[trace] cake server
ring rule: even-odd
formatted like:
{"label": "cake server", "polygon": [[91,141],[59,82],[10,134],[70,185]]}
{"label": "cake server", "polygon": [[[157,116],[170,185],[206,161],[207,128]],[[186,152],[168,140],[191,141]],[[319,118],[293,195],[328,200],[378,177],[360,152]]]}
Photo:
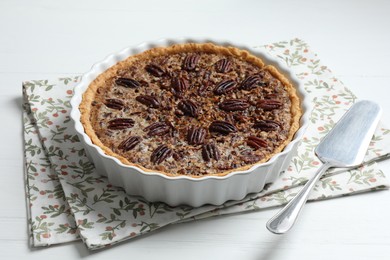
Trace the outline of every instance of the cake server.
{"label": "cake server", "polygon": [[302,189],[286,206],[267,222],[266,226],[268,230],[276,234],[283,234],[290,230],[296,221],[311,191],[317,182],[328,169],[334,167],[352,167],[360,164],[363,160],[372,137],[379,121],[381,113],[381,108],[374,102],[364,100],[356,103],[351,107],[328,134],[321,140],[320,144],[316,147],[315,152],[317,156],[323,163],[322,165],[310,180],[306,183]]}

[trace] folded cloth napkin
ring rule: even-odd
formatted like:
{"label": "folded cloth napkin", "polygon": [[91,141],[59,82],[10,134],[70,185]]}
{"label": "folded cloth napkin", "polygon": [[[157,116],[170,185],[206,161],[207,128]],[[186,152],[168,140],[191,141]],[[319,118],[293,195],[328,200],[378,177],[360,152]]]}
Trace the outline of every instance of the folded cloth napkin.
{"label": "folded cloth napkin", "polygon": [[[92,163],[88,159],[70,120],[70,99],[73,93],[73,87],[79,82],[79,77],[29,81],[23,82],[23,94],[24,98],[23,111],[25,146],[25,174],[31,244],[35,246],[43,246],[77,240],[81,238],[89,249],[99,249],[149,232],[170,224],[226,214],[262,209],[287,203],[320,166],[320,162],[313,152],[322,137],[326,135],[335,123],[356,100],[356,96],[332,75],[331,71],[321,64],[316,54],[310,52],[307,45],[300,38],[259,47],[281,60],[302,80],[314,106],[309,127],[295,157],[286,171],[281,174],[279,179],[257,194],[251,194],[240,201],[230,201],[220,206],[208,205],[196,208],[185,206],[171,207],[163,203],[151,203],[139,197],[127,195],[123,189],[111,185],[106,178],[97,174]],[[389,188],[389,181],[375,163],[370,163],[353,170],[338,170],[325,177],[319,182],[310,196],[310,200],[318,200]],[[365,161],[387,156],[390,151],[390,131],[379,125],[366,155]]]}

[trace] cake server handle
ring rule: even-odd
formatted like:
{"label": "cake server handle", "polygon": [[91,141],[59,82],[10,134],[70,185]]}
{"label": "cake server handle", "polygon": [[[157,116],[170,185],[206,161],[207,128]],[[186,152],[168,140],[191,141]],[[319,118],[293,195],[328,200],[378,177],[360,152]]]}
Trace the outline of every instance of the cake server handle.
{"label": "cake server handle", "polygon": [[318,170],[315,174],[313,178],[309,180],[295,197],[281,210],[273,217],[268,221],[266,225],[267,229],[273,233],[278,234],[283,234],[290,230],[296,221],[303,207],[306,202],[311,191],[317,182],[326,171],[328,169],[333,166],[330,162],[325,162]]}

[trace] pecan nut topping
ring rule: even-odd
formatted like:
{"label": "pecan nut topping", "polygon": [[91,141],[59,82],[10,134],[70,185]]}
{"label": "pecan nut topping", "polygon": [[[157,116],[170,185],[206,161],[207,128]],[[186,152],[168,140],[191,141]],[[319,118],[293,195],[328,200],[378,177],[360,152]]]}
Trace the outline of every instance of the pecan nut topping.
{"label": "pecan nut topping", "polygon": [[174,95],[178,97],[182,97],[187,89],[188,89],[189,85],[189,84],[188,80],[182,77],[177,77],[173,79],[172,82],[171,87],[172,85],[172,91]]}
{"label": "pecan nut topping", "polygon": [[220,95],[225,94],[231,91],[232,91],[238,87],[238,86],[237,82],[232,79],[226,79],[228,80],[224,80],[219,83],[218,83],[214,89],[214,94],[216,95]]}
{"label": "pecan nut topping", "polygon": [[257,104],[257,107],[261,108],[265,111],[270,111],[272,110],[281,108],[283,104],[280,101],[272,99],[266,99],[262,100],[259,100]]}
{"label": "pecan nut topping", "polygon": [[168,146],[163,144],[159,146],[152,152],[151,157],[150,159],[153,164],[159,164],[171,156],[172,156],[173,152]]}
{"label": "pecan nut topping", "polygon": [[147,64],[149,65],[145,66],[145,70],[152,75],[156,77],[160,77],[164,76],[165,72],[161,67],[155,64]]}
{"label": "pecan nut topping", "polygon": [[215,64],[216,71],[220,73],[226,73],[231,71],[232,69],[232,62],[228,59],[222,59],[218,61]]}
{"label": "pecan nut topping", "polygon": [[195,70],[197,64],[198,64],[200,57],[198,54],[188,54],[184,59],[182,67],[185,70],[190,71]]}
{"label": "pecan nut topping", "polygon": [[250,90],[255,88],[259,86],[263,86],[265,85],[262,80],[262,77],[259,75],[251,75],[247,77],[241,82],[241,83],[239,88],[242,89],[246,90]]}
{"label": "pecan nut topping", "polygon": [[119,144],[118,149],[120,149],[124,151],[124,152],[129,151],[133,149],[141,142],[142,138],[139,136],[130,136],[130,137],[126,139]]}
{"label": "pecan nut topping", "polygon": [[267,148],[268,146],[267,142],[264,140],[255,136],[249,136],[247,139],[247,145],[255,149],[256,150],[260,148]]}
{"label": "pecan nut topping", "polygon": [[158,101],[156,97],[148,95],[140,95],[136,97],[136,100],[141,103],[151,108],[159,108],[160,106],[160,102]]}
{"label": "pecan nut topping", "polygon": [[187,135],[187,140],[190,145],[196,145],[203,144],[205,140],[206,134],[207,133],[205,128],[199,127],[195,127],[193,126],[188,130]]}
{"label": "pecan nut topping", "polygon": [[182,111],[184,114],[185,115],[193,117],[197,117],[198,115],[198,108],[197,104],[190,100],[187,99],[185,100],[180,101],[178,105],[178,109]]}
{"label": "pecan nut topping", "polygon": [[141,86],[140,82],[137,81],[133,79],[129,78],[118,78],[115,80],[115,84],[126,88],[139,88]]}
{"label": "pecan nut topping", "polygon": [[280,124],[277,122],[273,120],[260,120],[256,122],[255,122],[253,126],[253,128],[268,132],[277,130],[281,128]]}
{"label": "pecan nut topping", "polygon": [[149,132],[146,134],[149,136],[162,136],[169,133],[171,130],[172,129],[170,125],[169,125],[165,122],[155,122],[144,129],[145,132]]}
{"label": "pecan nut topping", "polygon": [[250,105],[247,100],[243,99],[228,99],[219,104],[219,108],[226,111],[241,111],[245,110],[250,107]]}
{"label": "pecan nut topping", "polygon": [[135,123],[133,119],[129,118],[118,118],[116,119],[110,120],[108,123],[108,129],[115,130],[120,130],[129,128],[133,127]]}
{"label": "pecan nut topping", "polygon": [[200,176],[211,175],[225,176],[231,169],[249,169],[250,165],[261,160],[266,161],[284,148],[292,138],[299,125],[297,121],[301,114],[299,110],[299,97],[295,95],[294,86],[285,81],[282,74],[262,62],[245,51],[211,44],[187,43],[182,48],[180,44],[167,47],[159,47],[152,51],[138,54],[134,57],[120,63],[102,75],[102,80],[94,81],[82,107],[86,111],[83,116],[90,119],[91,128],[102,143],[102,148],[107,147],[119,158],[125,158],[129,164],[172,175]]}
{"label": "pecan nut topping", "polygon": [[202,147],[202,156],[204,160],[208,162],[209,161],[212,159],[216,160],[217,162],[220,158],[220,153],[218,149],[215,144],[211,143],[207,144]]}
{"label": "pecan nut topping", "polygon": [[116,99],[106,99],[105,101],[105,105],[109,108],[117,110],[122,110],[124,106],[124,102],[122,100]]}
{"label": "pecan nut topping", "polygon": [[237,132],[237,131],[236,127],[232,124],[228,122],[219,120],[216,120],[211,123],[209,127],[209,131],[212,132],[220,133],[221,134],[226,135],[230,133]]}

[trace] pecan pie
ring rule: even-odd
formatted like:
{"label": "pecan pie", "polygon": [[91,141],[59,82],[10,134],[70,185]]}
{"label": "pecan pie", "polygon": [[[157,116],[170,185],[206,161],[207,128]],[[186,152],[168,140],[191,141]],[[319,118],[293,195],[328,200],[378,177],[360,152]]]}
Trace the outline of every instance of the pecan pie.
{"label": "pecan pie", "polygon": [[146,171],[161,172],[170,176],[185,175],[193,177],[212,175],[222,176],[232,171],[249,169],[254,164],[265,162],[278,153],[290,142],[299,127],[299,120],[301,115],[300,102],[294,87],[275,67],[264,64],[262,60],[246,51],[231,47],[225,47],[207,43],[202,44],[188,43],[166,47],[154,48],[121,61],[97,77],[85,92],[80,106],[81,120],[87,133],[95,144],[102,148],[105,153],[115,157],[125,164],[139,167]]}

